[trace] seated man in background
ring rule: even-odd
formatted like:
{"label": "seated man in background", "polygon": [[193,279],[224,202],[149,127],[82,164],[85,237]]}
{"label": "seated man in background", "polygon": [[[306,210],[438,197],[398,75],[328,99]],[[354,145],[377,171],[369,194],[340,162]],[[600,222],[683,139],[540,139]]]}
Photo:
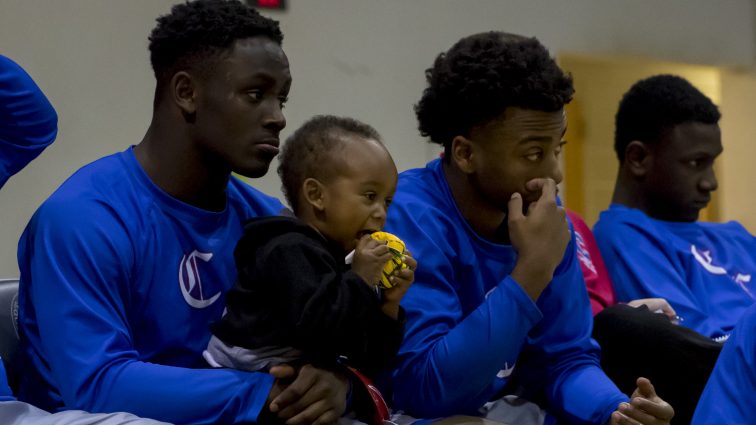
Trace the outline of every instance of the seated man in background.
{"label": "seated man in background", "polygon": [[568,209],[566,213],[574,228],[578,257],[588,291],[594,317],[593,337],[601,347],[601,367],[623,393],[633,391],[637,375],[647,377],[653,382],[655,387],[675,409],[674,424],[688,424],[691,420],[700,396],[721,350],[722,345],[688,328],[678,325],[676,311],[662,298],[639,299],[617,304],[612,283],[592,233],[579,215]]}
{"label": "seated man in background", "polygon": [[699,211],[709,204],[711,193],[718,188],[713,163],[723,150],[718,123],[721,114],[711,100],[684,79],[676,76],[659,75],[638,82],[622,97],[616,117],[615,148],[620,164],[611,206],[601,214],[593,230],[620,302],[641,298],[665,298],[676,311],[680,324],[718,341],[726,339],[745,310],[754,303],[754,285],[752,277],[756,271],[756,238],[735,221],[723,224],[698,222]]}
{"label": "seated man in background", "polygon": [[[674,413],[671,407],[657,396],[649,381],[640,377],[631,402],[599,368],[599,348],[591,338],[591,310],[575,252],[575,243],[556,195],[556,185],[561,179],[559,160],[566,124],[563,106],[572,99],[573,84],[536,39],[498,32],[488,32],[465,37],[436,59],[434,66],[426,72],[428,84],[416,109],[421,133],[444,147],[444,156],[421,168],[402,172],[386,228],[407,242],[407,249],[423,262],[415,273],[415,282],[402,301],[407,319],[405,338],[391,384],[394,407],[412,416],[429,418],[459,414],[478,415],[505,422],[527,423],[488,409],[519,382],[524,388],[526,398],[542,401],[552,422],[556,416],[563,422],[583,424],[667,424]],[[543,417],[530,417],[528,423],[543,422]]]}
{"label": "seated man in background", "polygon": [[225,369],[208,369],[201,355],[210,337],[209,324],[222,316],[225,292],[233,286],[235,275],[233,249],[247,218],[279,214],[283,204],[230,175],[232,171],[251,178],[264,175],[278,150],[279,133],[286,123],[282,111],[292,81],[278,23],[235,0],[198,0],[176,4],[168,15],[160,17],[150,37],[151,60],[157,82],[151,124],[139,145],[83,166],[39,207],[20,239],[18,253],[21,276],[19,303],[20,346],[29,360],[21,384],[21,398],[47,410],[81,409],[97,412],[124,411],[169,422],[226,424],[283,420],[292,425],[316,422],[334,424],[345,410],[349,382],[343,375],[304,364],[298,370],[284,365],[268,374]]}
{"label": "seated man in background", "polygon": [[718,361],[702,395],[692,423],[696,425],[725,424],[754,424],[754,403],[753,396],[756,392],[756,305],[749,308],[743,315],[725,344]]}

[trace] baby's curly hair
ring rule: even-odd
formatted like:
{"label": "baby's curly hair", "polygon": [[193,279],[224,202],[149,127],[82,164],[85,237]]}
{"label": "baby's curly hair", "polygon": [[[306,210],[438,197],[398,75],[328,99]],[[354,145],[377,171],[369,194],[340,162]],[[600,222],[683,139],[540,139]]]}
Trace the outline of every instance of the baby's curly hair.
{"label": "baby's curly hair", "polygon": [[304,182],[307,178],[315,178],[325,183],[337,172],[338,167],[333,162],[335,155],[344,144],[343,135],[355,135],[362,139],[375,141],[383,145],[381,135],[371,126],[352,118],[329,115],[320,115],[312,117],[287,138],[279,156],[279,162],[278,173],[282,182],[282,188],[285,196],[295,214],[299,211],[298,196]]}
{"label": "baby's curly hair", "polygon": [[432,68],[426,70],[427,87],[415,109],[421,134],[432,142],[445,146],[445,160],[449,160],[452,139],[458,135],[467,136],[474,127],[487,123],[501,115],[507,107],[516,107],[549,112],[557,111],[570,101],[574,92],[571,77],[561,70],[544,46],[536,39],[508,33],[492,31],[469,36],[460,40],[445,53],[438,55]]}
{"label": "baby's curly hair", "polygon": [[278,22],[261,15],[254,9],[236,0],[194,0],[173,6],[170,13],[157,18],[157,25],[149,37],[150,59],[159,88],[164,84],[177,72],[182,69],[190,69],[203,73],[212,65],[221,52],[231,47],[236,40],[263,35],[280,45],[283,39]]}
{"label": "baby's curly hair", "polygon": [[705,95],[684,78],[675,75],[663,74],[643,79],[634,84],[622,98],[615,119],[615,151],[620,162],[624,161],[626,148],[631,141],[636,140],[652,145],[657,143],[665,130],[687,122],[698,122],[706,124],[717,124],[721,115],[716,105]]}

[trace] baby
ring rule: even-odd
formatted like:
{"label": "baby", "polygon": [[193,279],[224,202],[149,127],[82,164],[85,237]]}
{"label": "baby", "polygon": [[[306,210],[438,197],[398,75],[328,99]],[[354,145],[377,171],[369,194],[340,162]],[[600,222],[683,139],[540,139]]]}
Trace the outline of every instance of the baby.
{"label": "baby", "polygon": [[[227,313],[212,328],[213,336],[204,354],[210,365],[248,370],[264,370],[281,363],[308,363],[327,367],[341,360],[370,377],[388,365],[397,353],[403,335],[404,315],[399,303],[414,278],[415,261],[407,252],[399,259],[404,263],[387,276],[384,284],[380,285],[384,268],[393,258],[384,236],[370,237],[383,228],[398,178],[395,164],[374,128],[355,120],[332,116],[315,116],[290,136],[283,147],[278,170],[286,197],[294,213],[293,217],[270,217],[253,219],[245,225],[245,231],[235,250],[238,278],[235,286],[227,295]],[[351,264],[344,260],[349,255]]]}

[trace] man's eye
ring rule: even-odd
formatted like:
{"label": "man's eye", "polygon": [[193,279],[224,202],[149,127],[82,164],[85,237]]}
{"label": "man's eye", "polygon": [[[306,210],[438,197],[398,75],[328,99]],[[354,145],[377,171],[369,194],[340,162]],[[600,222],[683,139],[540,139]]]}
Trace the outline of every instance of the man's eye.
{"label": "man's eye", "polygon": [[535,162],[539,161],[542,157],[542,152],[535,152],[533,153],[532,153],[525,155],[525,157],[528,161]]}
{"label": "man's eye", "polygon": [[376,196],[376,193],[370,192],[369,192],[364,195],[367,199],[371,201],[375,200]]}
{"label": "man's eye", "polygon": [[280,107],[283,109],[288,101],[289,100],[288,97],[284,96],[282,96],[278,98],[279,100]]}
{"label": "man's eye", "polygon": [[262,92],[258,90],[252,90],[247,92],[247,95],[251,98],[256,101],[258,101],[262,99]]}

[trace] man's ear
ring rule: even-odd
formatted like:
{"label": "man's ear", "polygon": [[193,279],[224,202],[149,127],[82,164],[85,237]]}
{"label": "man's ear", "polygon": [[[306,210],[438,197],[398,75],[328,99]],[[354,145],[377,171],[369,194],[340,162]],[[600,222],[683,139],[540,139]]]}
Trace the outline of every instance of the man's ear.
{"label": "man's ear", "polygon": [[452,141],[450,150],[451,156],[450,160],[457,165],[460,170],[466,174],[470,174],[475,171],[474,156],[474,146],[472,141],[463,136],[456,136]]}
{"label": "man's ear", "polygon": [[308,178],[303,182],[302,189],[304,200],[317,211],[323,211],[324,209],[325,193],[323,184],[316,179],[312,178]]}
{"label": "man's ear", "polygon": [[648,173],[653,162],[653,156],[649,146],[640,141],[634,140],[628,144],[625,150],[625,160],[624,158],[625,168],[634,176],[640,178],[644,177]]}
{"label": "man's ear", "polygon": [[173,76],[170,83],[170,88],[173,101],[181,111],[183,116],[189,120],[193,118],[196,112],[197,82],[195,78],[185,71],[180,71]]}

